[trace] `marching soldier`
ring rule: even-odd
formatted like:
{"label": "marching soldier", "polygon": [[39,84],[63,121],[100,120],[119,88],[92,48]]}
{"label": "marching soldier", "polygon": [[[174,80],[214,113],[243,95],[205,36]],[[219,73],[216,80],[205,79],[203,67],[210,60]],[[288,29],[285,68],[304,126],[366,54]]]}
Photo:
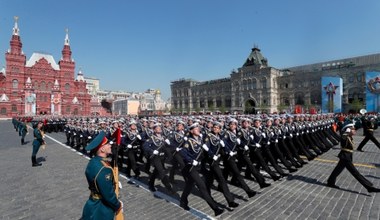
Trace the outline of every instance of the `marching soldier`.
{"label": "marching soldier", "polygon": [[219,166],[222,151],[221,146],[222,141],[220,138],[220,134],[221,125],[219,122],[215,122],[210,132],[209,131],[205,139],[205,143],[209,149],[208,152],[208,156],[206,160],[210,167],[210,170],[206,177],[206,185],[210,194],[210,190],[215,177],[219,184],[219,187],[221,190],[228,203],[228,206],[233,208],[238,207],[238,203],[234,202],[234,198],[229,189],[226,181]]}
{"label": "marching soldier", "polygon": [[336,179],[345,168],[366,188],[368,192],[380,192],[380,189],[373,187],[373,184],[363,176],[362,176],[352,163],[353,150],[354,150],[353,136],[356,132],[354,124],[350,123],[343,127],[343,132],[341,144],[341,150],[338,156],[340,160],[328,179],[327,182],[327,186],[334,188],[339,188],[336,184],[335,186]]}
{"label": "marching soldier", "polygon": [[[247,194],[249,198],[253,197],[256,193],[256,192],[249,188],[249,187],[244,180],[244,178],[242,177],[235,161],[236,159],[235,155],[237,155],[237,150],[238,150],[237,146],[241,144],[241,140],[236,136],[237,134],[236,127],[237,129],[237,123],[238,123],[236,119],[231,119],[228,123],[228,129],[225,133],[222,140],[225,145],[224,149],[223,147],[224,152],[223,159],[223,165],[225,166],[224,171],[224,175],[225,179],[229,179],[228,178],[229,173],[232,173],[233,179],[236,179],[237,185],[238,183]],[[230,181],[234,183],[236,182],[234,181]]]}
{"label": "marching soldier", "polygon": [[127,161],[126,176],[129,177],[132,175],[130,173],[132,169],[137,179],[140,175],[140,171],[139,168],[137,164],[136,158],[139,147],[140,146],[141,138],[137,129],[136,122],[135,120],[131,120],[129,123],[129,129],[127,129],[125,133],[125,137],[123,139],[123,143],[124,149],[123,149],[126,153],[127,157]]}
{"label": "marching soldier", "polygon": [[145,154],[147,159],[154,168],[153,174],[151,173],[149,181],[149,189],[153,192],[157,191],[154,184],[156,178],[158,177],[162,182],[167,190],[172,194],[176,193],[172,188],[168,177],[165,173],[163,166],[163,161],[165,158],[165,154],[163,149],[166,144],[162,135],[162,130],[160,124],[153,124],[153,128],[154,134],[143,144]]}
{"label": "marching soldier", "polygon": [[82,220],[93,220],[97,219],[102,220],[113,220],[115,215],[120,212],[122,212],[123,204],[117,197],[115,190],[115,186],[113,169],[107,160],[107,156],[111,154],[111,146],[104,132],[100,132],[96,138],[86,147],[86,149],[96,155],[89,162],[86,168],[85,174],[91,193],[83,209]]}
{"label": "marching soldier", "polygon": [[36,156],[38,152],[40,147],[45,144],[44,137],[44,133],[42,130],[43,122],[41,121],[39,121],[36,128],[35,128],[33,133],[34,135],[33,148],[31,160],[32,160],[32,165],[33,167],[40,166],[43,164],[37,162]]}
{"label": "marching soldier", "polygon": [[362,151],[363,153],[363,148],[366,143],[370,140],[380,149],[380,144],[373,134],[375,129],[377,128],[377,124],[374,122],[376,121],[373,115],[372,117],[366,118],[364,119],[363,124],[363,128],[365,136],[365,137],[359,145],[357,149],[358,151]]}
{"label": "marching soldier", "polygon": [[176,131],[172,132],[172,134],[170,140],[169,139],[170,146],[168,146],[168,153],[172,155],[172,161],[171,159],[172,167],[170,171],[169,179],[173,184],[175,172],[178,168],[181,172],[185,165],[185,164],[181,155],[178,151],[181,151],[184,143],[187,139],[185,135],[184,128],[185,123],[182,121],[177,121]]}
{"label": "marching soldier", "polygon": [[[207,190],[206,184],[201,178],[199,173],[200,169],[200,162],[203,158],[203,153],[202,146],[204,149],[204,145],[201,137],[200,136],[200,129],[198,124],[194,123],[189,127],[190,131],[190,135],[187,141],[185,142],[183,150],[180,151],[186,165],[183,170],[183,174],[185,178],[185,186],[182,194],[180,200],[180,206],[185,210],[190,210],[190,207],[188,205],[188,197],[195,183],[200,191],[202,197],[214,211],[215,217],[221,214],[225,211],[218,207],[217,203],[213,199]],[[207,145],[206,148],[208,150]]]}

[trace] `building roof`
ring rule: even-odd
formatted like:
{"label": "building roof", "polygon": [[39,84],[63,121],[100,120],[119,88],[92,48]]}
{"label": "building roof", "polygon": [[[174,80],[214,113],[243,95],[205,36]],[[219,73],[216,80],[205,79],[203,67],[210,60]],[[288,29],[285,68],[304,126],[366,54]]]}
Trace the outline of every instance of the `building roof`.
{"label": "building roof", "polygon": [[43,58],[47,60],[47,62],[51,65],[54,70],[60,70],[59,66],[55,61],[52,55],[39,53],[33,53],[30,59],[27,61],[26,66],[27,67],[31,67],[35,65],[39,60]]}
{"label": "building roof", "polygon": [[243,66],[266,66],[268,65],[267,60],[261,53],[260,49],[255,46],[252,50],[249,56]]}

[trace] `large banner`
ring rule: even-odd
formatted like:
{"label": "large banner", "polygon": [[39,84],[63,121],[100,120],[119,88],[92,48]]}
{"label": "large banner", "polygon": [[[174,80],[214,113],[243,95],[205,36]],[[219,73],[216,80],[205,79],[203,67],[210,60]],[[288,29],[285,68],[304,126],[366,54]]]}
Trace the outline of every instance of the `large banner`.
{"label": "large banner", "polygon": [[343,86],[343,82],[342,78],[336,77],[322,77],[321,83],[322,87],[321,89],[322,93],[322,103],[321,110],[322,108],[322,113],[332,113],[330,112],[338,113],[342,111],[342,104]]}
{"label": "large banner", "polygon": [[380,112],[380,72],[366,72],[366,110],[369,112]]}

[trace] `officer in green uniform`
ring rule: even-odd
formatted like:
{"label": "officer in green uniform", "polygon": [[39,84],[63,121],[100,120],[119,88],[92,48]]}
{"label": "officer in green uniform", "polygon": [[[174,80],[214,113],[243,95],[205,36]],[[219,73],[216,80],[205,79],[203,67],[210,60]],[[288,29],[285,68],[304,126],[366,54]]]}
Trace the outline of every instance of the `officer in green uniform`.
{"label": "officer in green uniform", "polygon": [[380,192],[380,189],[373,187],[373,184],[362,175],[359,172],[355,167],[352,162],[353,153],[354,147],[353,138],[352,136],[356,134],[356,131],[353,123],[345,125],[342,130],[343,132],[341,143],[341,150],[338,156],[340,160],[328,179],[327,182],[327,186],[330,187],[340,189],[336,184],[335,186],[336,179],[345,168],[366,188],[368,192]]}
{"label": "officer in green uniform", "polygon": [[25,143],[25,136],[27,135],[28,131],[28,129],[26,123],[26,119],[23,119],[21,122],[19,127],[20,127],[21,143],[23,146]]}
{"label": "officer in green uniform", "polygon": [[32,155],[31,160],[32,158],[32,165],[33,167],[37,166],[41,166],[42,165],[41,163],[37,163],[36,156],[41,146],[45,144],[45,142],[43,138],[43,133],[42,129],[43,123],[42,121],[39,121],[33,133],[34,135],[33,148]]}
{"label": "officer in green uniform", "polygon": [[115,190],[115,186],[113,170],[108,161],[106,160],[107,156],[111,154],[111,144],[108,140],[104,131],[101,131],[97,136],[86,148],[87,151],[91,151],[95,155],[88,163],[85,173],[91,193],[84,207],[82,217],[83,220],[113,220],[116,214],[122,210],[123,204],[117,197]]}

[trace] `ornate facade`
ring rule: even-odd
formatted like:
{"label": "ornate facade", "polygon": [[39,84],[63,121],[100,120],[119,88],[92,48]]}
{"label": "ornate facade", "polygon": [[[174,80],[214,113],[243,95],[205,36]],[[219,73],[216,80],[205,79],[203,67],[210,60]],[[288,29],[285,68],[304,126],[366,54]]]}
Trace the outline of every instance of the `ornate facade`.
{"label": "ornate facade", "polygon": [[182,79],[171,82],[172,104],[172,112],[179,113],[208,112],[206,111],[214,112],[218,111],[225,112],[240,112],[253,113],[258,111],[270,113],[282,111],[292,112],[296,105],[303,106],[305,110],[313,106],[317,110],[321,108],[321,77],[326,76],[337,76],[343,78],[343,107],[344,111],[351,111],[355,100],[365,106],[365,72],[370,71],[380,71],[380,54],[375,54],[301,66],[284,69],[279,69],[269,66],[267,60],[261,53],[260,48],[254,47],[242,67],[232,71],[229,77],[208,81],[201,82],[190,79]]}
{"label": "ornate facade", "polygon": [[42,114],[57,115],[90,115],[90,103],[91,97],[87,92],[86,83],[82,74],[79,72],[75,80],[75,63],[71,56],[72,52],[70,46],[68,31],[66,33],[62,53],[62,57],[57,65],[52,55],[40,53],[33,53],[28,61],[22,50],[22,44],[16,16],[15,22],[10,43],[10,49],[5,53],[6,67],[0,73],[1,96],[0,103],[0,113],[1,117],[10,117],[20,115],[28,115],[30,116]]}

